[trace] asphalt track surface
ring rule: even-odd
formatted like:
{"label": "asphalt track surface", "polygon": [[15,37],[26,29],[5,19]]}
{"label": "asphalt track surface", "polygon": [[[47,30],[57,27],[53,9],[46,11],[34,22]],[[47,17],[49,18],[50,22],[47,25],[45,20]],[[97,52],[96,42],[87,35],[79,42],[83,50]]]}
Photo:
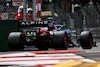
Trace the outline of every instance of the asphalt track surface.
{"label": "asphalt track surface", "polygon": [[[68,50],[73,50],[73,49],[81,51],[86,51],[84,52],[73,53],[79,55],[83,57],[97,61],[100,61],[100,39],[98,38],[94,38],[94,42],[95,40],[97,42],[97,46],[99,47],[94,47],[91,49],[86,49],[84,50],[80,47],[68,48]],[[36,51],[39,49],[35,48],[34,49],[34,45],[33,47],[27,47],[23,50],[25,51],[10,51],[4,52],[0,52],[0,55],[3,54],[16,53],[23,52]],[[55,49],[49,48],[48,51],[53,51]]]}
{"label": "asphalt track surface", "polygon": [[87,52],[78,53],[74,53],[76,54],[84,57],[87,58],[100,62],[100,38],[94,38],[94,41],[98,42],[97,43],[97,47],[93,47],[92,49],[86,49],[84,50],[80,48],[73,48],[77,50],[82,50]]}

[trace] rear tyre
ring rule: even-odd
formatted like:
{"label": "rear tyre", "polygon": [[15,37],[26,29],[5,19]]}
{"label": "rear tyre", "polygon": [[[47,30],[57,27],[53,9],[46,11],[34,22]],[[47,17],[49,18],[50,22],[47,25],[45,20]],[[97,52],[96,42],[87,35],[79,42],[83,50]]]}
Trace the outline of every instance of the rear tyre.
{"label": "rear tyre", "polygon": [[64,31],[56,31],[58,32],[54,32],[53,43],[55,51],[56,50],[66,50],[68,48],[67,39],[66,40],[67,33]]}
{"label": "rear tyre", "polygon": [[21,32],[11,32],[8,37],[8,41],[9,49],[12,50],[23,50],[24,48],[24,44],[22,44],[22,42],[23,36]]}
{"label": "rear tyre", "polygon": [[80,40],[81,46],[83,49],[91,49],[93,46],[93,39],[92,34],[88,31],[83,31],[80,36]]}

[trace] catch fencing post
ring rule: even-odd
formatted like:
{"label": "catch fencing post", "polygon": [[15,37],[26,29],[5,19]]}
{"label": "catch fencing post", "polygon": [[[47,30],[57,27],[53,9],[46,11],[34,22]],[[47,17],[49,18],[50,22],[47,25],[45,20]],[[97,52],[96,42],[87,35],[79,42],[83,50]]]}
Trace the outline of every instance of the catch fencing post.
{"label": "catch fencing post", "polygon": [[33,14],[34,20],[40,21],[41,19],[41,0],[32,0],[33,6]]}
{"label": "catch fencing post", "polygon": [[28,1],[24,0],[24,4],[23,13],[23,20],[26,21],[26,14],[27,6],[27,2]]}
{"label": "catch fencing post", "polygon": [[37,20],[40,21],[41,21],[41,0],[36,0],[36,8]]}
{"label": "catch fencing post", "polygon": [[36,13],[36,0],[32,0],[33,6],[33,15],[35,22],[36,20],[36,16],[37,18]]}

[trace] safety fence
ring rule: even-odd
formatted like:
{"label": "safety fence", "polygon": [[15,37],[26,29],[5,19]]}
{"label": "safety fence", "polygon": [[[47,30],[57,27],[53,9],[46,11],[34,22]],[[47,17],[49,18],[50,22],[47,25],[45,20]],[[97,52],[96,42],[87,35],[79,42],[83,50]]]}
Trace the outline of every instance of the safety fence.
{"label": "safety fence", "polygon": [[0,0],[0,15],[3,20],[10,19],[14,19],[15,15],[16,17],[17,11],[18,6],[14,6],[12,1],[10,0],[5,1],[7,0]]}
{"label": "safety fence", "polygon": [[[21,6],[28,5],[25,7],[26,9],[27,10],[27,8],[31,7],[31,8],[35,9],[33,10],[37,12],[35,12],[36,14],[37,15],[33,17],[36,17],[36,20],[42,20],[40,19],[41,7],[41,0],[0,0],[0,18],[1,16],[0,20],[2,17],[2,20],[14,20],[16,15],[18,14],[18,7]],[[34,7],[33,4],[35,4],[35,8],[32,7]],[[26,12],[27,12],[27,11],[26,11]]]}

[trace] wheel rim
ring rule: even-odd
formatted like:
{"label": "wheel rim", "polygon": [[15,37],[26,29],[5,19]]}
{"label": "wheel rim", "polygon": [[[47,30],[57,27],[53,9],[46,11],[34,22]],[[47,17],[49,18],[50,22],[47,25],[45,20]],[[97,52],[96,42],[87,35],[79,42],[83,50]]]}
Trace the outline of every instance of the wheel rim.
{"label": "wheel rim", "polygon": [[66,40],[67,40],[66,37],[67,33],[65,33],[64,40],[65,46],[68,48]]}
{"label": "wheel rim", "polygon": [[92,47],[92,37],[90,32],[89,37],[90,46]]}

